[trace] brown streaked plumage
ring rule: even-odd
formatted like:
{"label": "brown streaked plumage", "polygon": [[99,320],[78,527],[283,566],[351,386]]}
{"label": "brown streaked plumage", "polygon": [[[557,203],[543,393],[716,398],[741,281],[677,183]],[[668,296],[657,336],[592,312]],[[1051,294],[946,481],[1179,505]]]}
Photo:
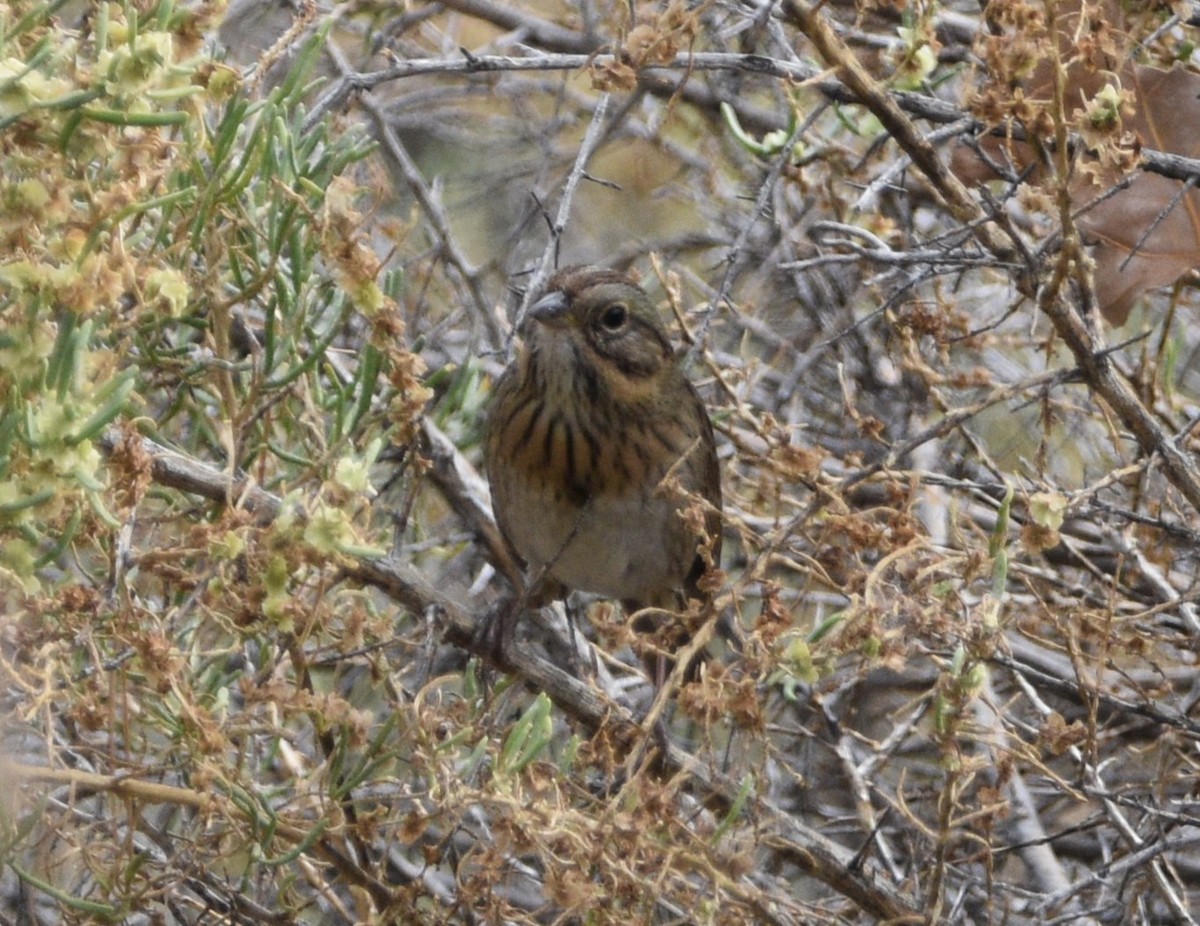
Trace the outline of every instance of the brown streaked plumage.
{"label": "brown streaked plumage", "polygon": [[[704,599],[698,585],[706,564],[698,549],[706,537],[686,524],[680,513],[696,495],[710,504],[703,522],[714,564],[719,562],[721,490],[713,431],[704,404],[680,368],[659,314],[645,293],[625,274],[597,267],[574,267],[559,271],[548,282],[545,295],[531,307],[523,330],[524,344],[496,386],[485,441],[485,459],[497,522],[508,543],[542,585],[531,590],[534,600],[548,600],[571,588],[621,600],[628,614],[645,607],[681,611],[687,597]],[[672,648],[684,643],[682,635],[667,641]]]}

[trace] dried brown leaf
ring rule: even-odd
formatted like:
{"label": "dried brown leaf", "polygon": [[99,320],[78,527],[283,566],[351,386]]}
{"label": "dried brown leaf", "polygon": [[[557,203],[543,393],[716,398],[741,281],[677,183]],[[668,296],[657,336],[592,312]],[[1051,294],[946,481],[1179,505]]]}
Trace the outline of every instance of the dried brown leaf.
{"label": "dried brown leaf", "polygon": [[[1054,48],[1067,74],[1064,98],[1073,127],[1090,149],[1077,160],[1071,190],[1079,228],[1095,262],[1094,285],[1102,314],[1112,323],[1123,324],[1136,300],[1146,291],[1174,282],[1200,264],[1200,191],[1188,190],[1178,181],[1138,170],[1139,152],[1142,147],[1193,158],[1200,154],[1200,141],[1193,128],[1200,123],[1200,77],[1178,67],[1168,70],[1134,63],[1130,50],[1130,15],[1119,5],[1108,0],[1098,4],[1081,3],[1057,20],[1057,44],[1037,43],[1035,35],[1002,34],[980,40],[993,75],[1021,73],[1024,62],[1040,48],[1044,55],[1015,91],[998,81],[980,91],[973,105],[977,115],[989,121],[1017,120],[1030,132],[1043,138],[1050,132],[1049,114],[1054,82]],[[980,145],[986,158],[1021,172],[1036,164],[1031,145],[1009,139],[989,138]],[[996,177],[986,160],[963,146],[952,154],[951,167],[964,181],[981,182]]]}
{"label": "dried brown leaf", "polygon": [[[1091,186],[1092,196],[1086,200],[1082,183],[1077,194],[1085,211],[1077,221],[1088,243],[1093,245],[1096,289],[1105,318],[1117,325],[1125,321],[1136,299],[1147,290],[1172,283],[1200,264],[1200,190],[1186,190],[1180,181],[1145,172],[1136,174],[1127,188],[1099,202],[1104,190]],[[1124,120],[1126,129],[1135,132],[1144,146],[1189,157],[1200,157],[1200,139],[1194,129],[1200,122],[1200,77],[1178,68],[1169,71],[1135,65],[1123,79],[1135,91],[1137,102],[1133,115]],[[1119,178],[1112,174],[1107,179],[1115,183]]]}

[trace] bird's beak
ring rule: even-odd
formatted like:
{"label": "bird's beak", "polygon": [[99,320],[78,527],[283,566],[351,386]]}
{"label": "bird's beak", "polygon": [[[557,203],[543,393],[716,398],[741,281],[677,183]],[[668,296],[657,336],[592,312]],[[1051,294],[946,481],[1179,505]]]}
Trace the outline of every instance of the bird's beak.
{"label": "bird's beak", "polygon": [[527,315],[540,323],[552,326],[557,326],[563,324],[569,305],[569,300],[566,294],[558,291],[545,294],[529,308]]}

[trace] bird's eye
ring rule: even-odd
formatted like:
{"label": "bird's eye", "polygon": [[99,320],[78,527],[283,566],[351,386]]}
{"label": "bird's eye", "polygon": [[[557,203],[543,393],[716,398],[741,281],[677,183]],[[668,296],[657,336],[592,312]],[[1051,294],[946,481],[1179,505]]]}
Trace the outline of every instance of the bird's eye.
{"label": "bird's eye", "polygon": [[627,306],[617,303],[605,308],[600,318],[600,323],[602,327],[611,332],[617,331],[623,327],[626,322],[628,314]]}

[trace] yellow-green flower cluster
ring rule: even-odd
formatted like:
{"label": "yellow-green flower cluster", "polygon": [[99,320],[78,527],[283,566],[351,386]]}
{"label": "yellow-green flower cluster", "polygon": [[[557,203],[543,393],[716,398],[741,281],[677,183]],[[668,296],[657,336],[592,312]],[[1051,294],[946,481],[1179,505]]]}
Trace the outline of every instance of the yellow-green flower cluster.
{"label": "yellow-green flower cluster", "polygon": [[37,568],[94,518],[113,524],[106,506],[102,460],[93,440],[129,405],[136,383],[136,368],[127,352],[127,332],[145,319],[177,319],[186,313],[192,294],[187,280],[165,249],[151,246],[150,234],[163,213],[157,205],[169,191],[168,154],[193,141],[185,128],[194,115],[177,109],[177,100],[204,90],[197,82],[198,66],[179,60],[178,43],[163,17],[139,23],[133,4],[99,4],[89,18],[89,31],[78,36],[63,29],[42,4],[16,1],[0,14],[0,126],[4,169],[0,174],[0,434],[0,583],[35,592]]}

